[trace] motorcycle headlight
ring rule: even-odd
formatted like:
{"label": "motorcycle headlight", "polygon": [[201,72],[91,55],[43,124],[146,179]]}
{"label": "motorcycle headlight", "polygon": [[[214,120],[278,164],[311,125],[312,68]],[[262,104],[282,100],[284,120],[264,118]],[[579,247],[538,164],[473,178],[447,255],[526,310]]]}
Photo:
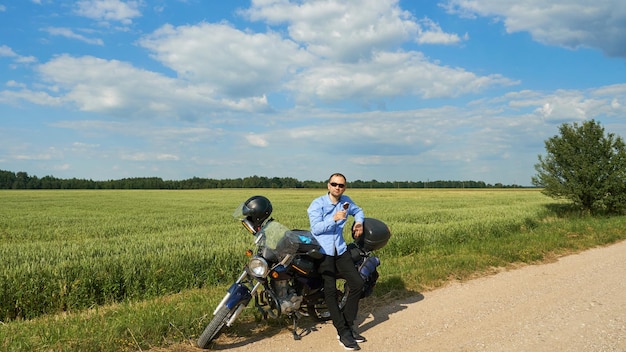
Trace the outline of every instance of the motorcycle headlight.
{"label": "motorcycle headlight", "polygon": [[258,277],[262,278],[267,276],[269,272],[269,267],[267,263],[263,258],[259,257],[255,257],[250,260],[248,266],[251,274],[257,277]]}

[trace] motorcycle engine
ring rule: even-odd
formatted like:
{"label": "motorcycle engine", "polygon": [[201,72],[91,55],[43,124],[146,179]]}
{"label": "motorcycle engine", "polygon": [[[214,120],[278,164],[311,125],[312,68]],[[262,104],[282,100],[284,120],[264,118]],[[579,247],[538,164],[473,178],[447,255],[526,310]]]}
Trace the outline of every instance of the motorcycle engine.
{"label": "motorcycle engine", "polygon": [[297,295],[294,291],[289,285],[287,280],[273,280],[272,283],[277,296],[280,302],[281,310],[283,314],[288,314],[297,311],[300,307],[303,297]]}

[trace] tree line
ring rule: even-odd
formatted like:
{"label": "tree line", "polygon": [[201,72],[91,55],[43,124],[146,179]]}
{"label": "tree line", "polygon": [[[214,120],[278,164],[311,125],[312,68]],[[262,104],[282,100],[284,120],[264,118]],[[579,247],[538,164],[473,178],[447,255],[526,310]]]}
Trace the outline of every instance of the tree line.
{"label": "tree line", "polygon": [[[216,179],[195,177],[183,180],[164,180],[158,177],[148,177],[126,178],[117,180],[97,181],[77,178],[63,179],[50,176],[39,177],[29,175],[25,172],[15,172],[0,170],[0,189],[152,189],[175,190],[204,189],[231,188],[326,188],[326,180],[320,181],[306,180],[302,181],[289,177],[274,177],[254,176],[230,179]],[[357,180],[349,183],[351,188],[522,188],[518,185],[488,184],[482,181],[446,181],[442,180],[434,181],[379,181],[375,180],[367,181]]]}

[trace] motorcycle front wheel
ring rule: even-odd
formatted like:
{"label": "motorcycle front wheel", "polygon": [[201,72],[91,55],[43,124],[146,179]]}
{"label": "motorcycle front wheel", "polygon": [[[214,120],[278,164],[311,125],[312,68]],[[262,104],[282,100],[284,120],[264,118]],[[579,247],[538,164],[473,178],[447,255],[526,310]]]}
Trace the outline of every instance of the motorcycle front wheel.
{"label": "motorcycle front wheel", "polygon": [[238,305],[230,309],[226,306],[222,306],[216,313],[211,321],[200,336],[197,342],[198,347],[204,349],[208,349],[210,344],[221,332],[223,328],[226,323],[231,317],[235,312],[239,306]]}

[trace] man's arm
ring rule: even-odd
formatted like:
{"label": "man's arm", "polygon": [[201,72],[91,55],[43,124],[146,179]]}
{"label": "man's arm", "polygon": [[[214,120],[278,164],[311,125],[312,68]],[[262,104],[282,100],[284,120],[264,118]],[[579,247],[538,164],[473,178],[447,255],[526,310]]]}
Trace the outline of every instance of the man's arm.
{"label": "man's arm", "polygon": [[318,198],[311,203],[307,211],[309,218],[310,222],[311,232],[315,235],[322,235],[327,233],[331,233],[335,226],[335,221],[332,216],[325,216],[324,207],[323,201]]}

